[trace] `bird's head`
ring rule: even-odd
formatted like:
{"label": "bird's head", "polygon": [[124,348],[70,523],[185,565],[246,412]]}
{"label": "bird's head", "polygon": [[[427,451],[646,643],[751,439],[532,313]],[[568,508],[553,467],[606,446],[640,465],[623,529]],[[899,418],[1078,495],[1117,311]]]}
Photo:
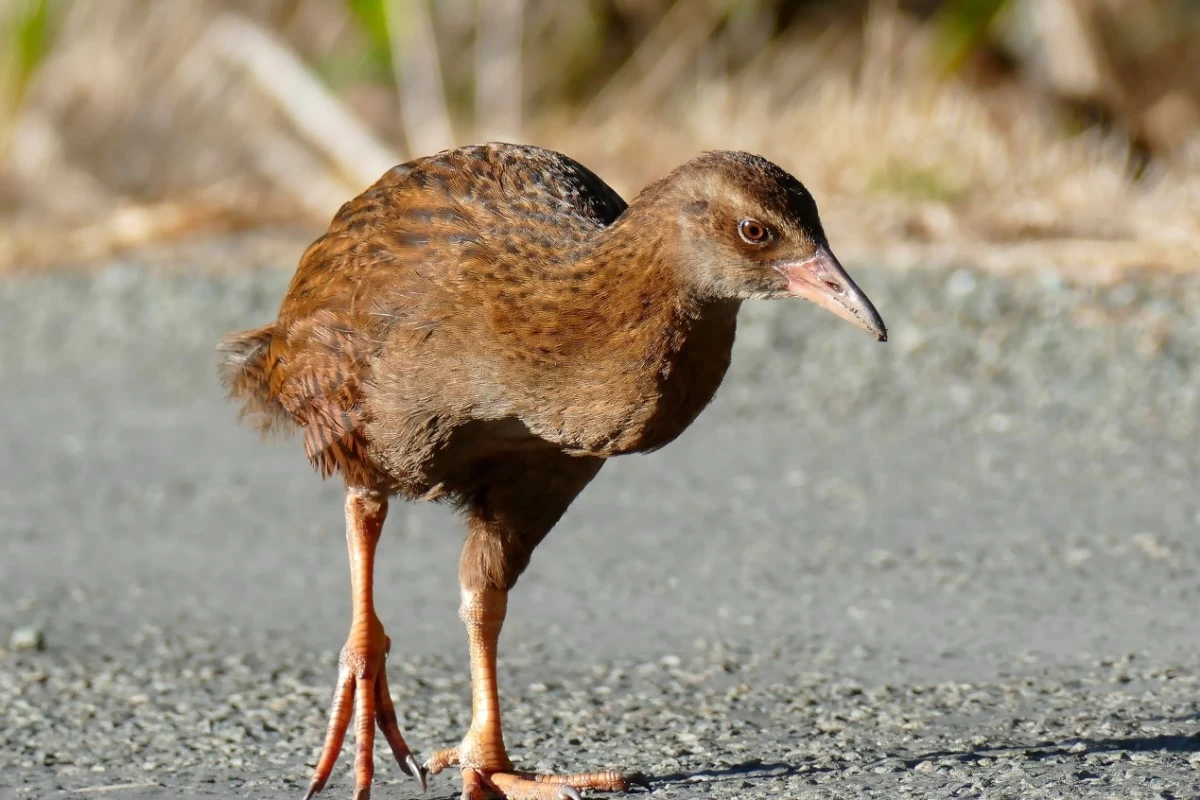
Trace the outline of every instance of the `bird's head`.
{"label": "bird's head", "polygon": [[822,228],[814,198],[797,179],[765,158],[742,152],[714,151],[691,160],[660,181],[654,193],[660,202],[669,198],[670,206],[678,209],[679,260],[689,285],[697,295],[711,299],[761,299],[795,297],[806,299],[865,330],[880,341],[887,341],[886,328],[878,312],[832,253]]}

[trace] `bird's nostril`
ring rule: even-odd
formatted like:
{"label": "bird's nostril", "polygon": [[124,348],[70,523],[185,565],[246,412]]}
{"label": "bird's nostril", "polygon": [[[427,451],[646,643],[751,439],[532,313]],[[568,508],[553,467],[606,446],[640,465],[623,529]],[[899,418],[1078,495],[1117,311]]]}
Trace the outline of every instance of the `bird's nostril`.
{"label": "bird's nostril", "polygon": [[835,293],[840,295],[840,294],[844,293],[844,287],[839,283],[835,281],[825,281],[825,286]]}

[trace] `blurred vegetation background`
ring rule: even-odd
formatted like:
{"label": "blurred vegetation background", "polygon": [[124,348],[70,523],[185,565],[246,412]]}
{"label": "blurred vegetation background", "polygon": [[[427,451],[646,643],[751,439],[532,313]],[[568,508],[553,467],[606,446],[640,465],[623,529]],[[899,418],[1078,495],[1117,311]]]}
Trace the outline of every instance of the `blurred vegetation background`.
{"label": "blurred vegetation background", "polygon": [[1113,279],[1129,268],[1190,269],[1200,265],[1200,2],[1194,0],[143,0],[0,0],[0,271],[85,262],[128,248],[200,234],[280,226],[311,238],[341,204],[396,162],[458,144],[493,139],[531,142],[560,149],[588,164],[626,196],[700,150],[718,147],[758,151],[796,173],[816,194],[836,249],[845,257],[911,265],[966,263],[999,269],[1062,267]]}

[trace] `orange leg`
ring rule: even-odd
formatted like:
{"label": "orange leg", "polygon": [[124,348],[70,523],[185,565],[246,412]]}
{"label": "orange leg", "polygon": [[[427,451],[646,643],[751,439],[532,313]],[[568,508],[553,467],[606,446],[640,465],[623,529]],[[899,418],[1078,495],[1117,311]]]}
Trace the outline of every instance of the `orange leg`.
{"label": "orange leg", "polygon": [[450,766],[460,766],[464,783],[463,800],[483,800],[489,797],[500,797],[506,800],[580,800],[579,790],[627,791],[632,783],[645,783],[639,776],[627,776],[611,771],[565,775],[539,775],[514,770],[503,741],[496,674],[496,659],[498,639],[506,613],[507,592],[495,590],[473,592],[463,589],[460,615],[468,632],[472,694],[472,723],[459,747],[439,751],[430,758],[425,767],[433,775]]}
{"label": "orange leg", "polygon": [[385,664],[390,642],[376,614],[373,601],[373,572],[376,547],[387,512],[387,496],[358,489],[348,489],[346,499],[346,518],[352,592],[352,621],[349,636],[340,654],[338,680],[334,693],[324,745],[305,798],[309,800],[324,788],[339,754],[352,714],[355,721],[355,800],[368,800],[374,772],[373,752],[376,723],[382,731],[401,769],[407,774],[417,777],[425,789],[425,774],[406,744],[399,728],[396,712],[388,688]]}

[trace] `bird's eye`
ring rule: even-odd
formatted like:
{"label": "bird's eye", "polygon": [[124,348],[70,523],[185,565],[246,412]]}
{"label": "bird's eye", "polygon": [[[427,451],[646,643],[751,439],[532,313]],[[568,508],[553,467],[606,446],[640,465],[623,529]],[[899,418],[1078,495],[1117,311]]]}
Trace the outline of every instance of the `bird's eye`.
{"label": "bird's eye", "polygon": [[739,223],[738,230],[741,237],[747,242],[753,244],[760,244],[766,241],[768,237],[768,228],[762,223],[753,219],[744,219]]}

